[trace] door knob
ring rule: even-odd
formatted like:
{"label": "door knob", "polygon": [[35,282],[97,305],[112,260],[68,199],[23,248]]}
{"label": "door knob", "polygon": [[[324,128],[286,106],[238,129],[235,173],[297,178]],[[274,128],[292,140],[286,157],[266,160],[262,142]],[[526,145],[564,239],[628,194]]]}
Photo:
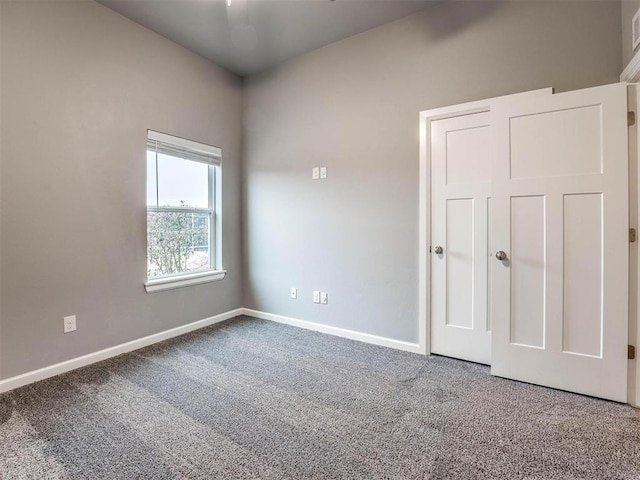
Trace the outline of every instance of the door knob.
{"label": "door knob", "polygon": [[507,259],[507,254],[503,251],[500,251],[496,252],[495,256],[497,260],[502,261]]}
{"label": "door knob", "polygon": [[434,252],[439,255],[443,253],[443,248],[441,246],[437,246],[434,248]]}

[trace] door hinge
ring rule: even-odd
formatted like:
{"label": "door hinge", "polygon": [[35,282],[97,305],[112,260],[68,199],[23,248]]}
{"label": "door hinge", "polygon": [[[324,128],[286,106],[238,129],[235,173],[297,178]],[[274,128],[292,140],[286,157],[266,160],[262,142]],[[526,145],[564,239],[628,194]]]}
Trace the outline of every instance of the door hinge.
{"label": "door hinge", "polygon": [[631,111],[629,111],[627,115],[627,120],[628,126],[632,126],[635,125],[636,121],[636,117],[635,112]]}
{"label": "door hinge", "polygon": [[637,239],[637,233],[635,228],[630,228],[629,231],[629,243],[635,243]]}
{"label": "door hinge", "polygon": [[628,345],[628,359],[633,360],[636,358],[636,351],[635,346],[631,345]]}

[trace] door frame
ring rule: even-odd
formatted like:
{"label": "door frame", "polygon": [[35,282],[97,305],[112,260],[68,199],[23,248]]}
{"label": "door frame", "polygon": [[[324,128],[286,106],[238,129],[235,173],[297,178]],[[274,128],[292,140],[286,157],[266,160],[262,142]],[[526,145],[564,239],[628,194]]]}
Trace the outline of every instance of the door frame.
{"label": "door frame", "polygon": [[418,346],[419,353],[426,355],[431,354],[431,257],[429,250],[431,239],[431,184],[430,180],[431,162],[430,154],[431,146],[431,122],[438,120],[485,112],[489,112],[495,104],[515,98],[533,97],[553,94],[553,87],[540,89],[476,101],[427,110],[419,112],[419,133],[420,137],[419,146],[419,274],[418,333],[419,337]]}
{"label": "door frame", "polygon": [[[640,301],[640,263],[638,241],[629,244],[629,328],[628,333],[629,343],[636,346],[636,360],[628,360],[628,403],[635,407],[640,407],[640,360],[638,355],[640,351],[640,309],[638,308]],[[638,232],[640,220],[640,196],[639,192],[640,180],[640,130],[637,118],[640,113],[640,84],[628,84],[627,91],[628,111],[636,112],[636,123],[629,127],[628,137],[629,141],[629,228],[635,228]]]}

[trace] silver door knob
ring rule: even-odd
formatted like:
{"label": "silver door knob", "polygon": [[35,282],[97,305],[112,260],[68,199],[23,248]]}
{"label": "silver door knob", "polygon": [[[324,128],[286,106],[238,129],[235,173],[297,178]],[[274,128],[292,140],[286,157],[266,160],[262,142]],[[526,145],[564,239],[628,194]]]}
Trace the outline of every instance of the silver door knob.
{"label": "silver door knob", "polygon": [[443,248],[441,246],[437,246],[434,248],[434,252],[439,255],[443,253]]}
{"label": "silver door knob", "polygon": [[507,254],[503,251],[500,251],[496,252],[495,256],[497,260],[502,261],[507,259]]}

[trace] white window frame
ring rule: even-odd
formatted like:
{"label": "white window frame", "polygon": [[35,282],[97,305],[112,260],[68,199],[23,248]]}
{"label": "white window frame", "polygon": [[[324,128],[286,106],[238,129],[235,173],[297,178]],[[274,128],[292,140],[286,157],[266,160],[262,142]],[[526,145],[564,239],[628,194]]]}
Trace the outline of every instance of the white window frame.
{"label": "white window frame", "polygon": [[640,43],[640,9],[638,9],[634,15],[632,21],[632,52],[636,50],[636,49]]}
{"label": "white window frame", "polygon": [[[227,272],[222,267],[222,214],[221,210],[222,200],[222,152],[220,148],[151,130],[147,131],[147,141],[156,141],[185,149],[194,153],[201,154],[217,159],[216,164],[210,163],[208,167],[208,208],[176,207],[160,207],[156,201],[156,206],[147,206],[147,212],[175,212],[204,213],[209,215],[209,268],[205,270],[178,273],[149,278],[144,283],[147,293],[151,293],[214,281],[223,279]],[[158,174],[156,162],[156,176]]]}

